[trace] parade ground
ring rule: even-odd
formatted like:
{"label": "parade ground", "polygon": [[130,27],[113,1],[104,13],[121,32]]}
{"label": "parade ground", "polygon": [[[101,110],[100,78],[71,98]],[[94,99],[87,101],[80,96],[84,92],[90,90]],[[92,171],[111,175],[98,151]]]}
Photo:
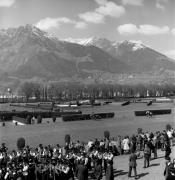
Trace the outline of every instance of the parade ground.
{"label": "parade ground", "polygon": [[[116,112],[114,118],[110,119],[91,120],[81,121],[67,122],[63,122],[61,118],[57,118],[56,122],[54,124],[51,119],[44,119],[42,124],[27,125],[21,126],[15,126],[12,122],[7,122],[5,127],[0,126],[0,136],[1,142],[5,142],[9,148],[16,148],[16,142],[17,138],[22,137],[26,138],[26,143],[32,146],[37,146],[41,142],[44,144],[57,144],[64,145],[64,140],[65,134],[70,134],[72,140],[74,141],[78,140],[86,142],[90,139],[94,140],[95,138],[104,139],[104,131],[106,130],[110,131],[110,137],[116,137],[121,134],[122,136],[136,134],[138,128],[142,128],[144,132],[145,131],[157,131],[165,129],[166,124],[170,124],[175,128],[175,120],[174,103],[159,103],[148,106],[144,103],[133,103],[127,106],[121,106],[121,103],[111,103],[113,104],[103,106],[83,108],[79,109],[84,113],[112,112]],[[154,109],[172,109],[172,113],[167,115],[158,115],[151,118],[144,116],[135,116],[134,111],[137,110],[144,110],[147,109],[147,110]]]}
{"label": "parade ground", "polygon": [[[47,145],[49,144],[53,145],[57,144],[64,145],[64,140],[65,134],[70,134],[72,141],[80,140],[81,141],[86,142],[91,139],[94,140],[95,138],[104,139],[104,131],[106,130],[110,131],[110,137],[116,137],[121,134],[122,136],[136,134],[138,128],[142,128],[144,131],[153,132],[165,129],[166,124],[170,124],[175,128],[175,122],[174,103],[156,103],[148,107],[145,103],[133,103],[127,106],[121,106],[121,103],[111,103],[113,104],[96,107],[81,108],[82,112],[84,113],[111,112],[115,112],[115,117],[112,119],[89,120],[85,121],[63,122],[61,118],[57,118],[57,120],[54,124],[51,119],[44,119],[42,124],[27,125],[21,126],[16,126],[10,122],[7,122],[5,127],[0,126],[0,143],[5,142],[7,147],[11,150],[16,148],[16,140],[20,137],[24,137],[26,141],[26,145],[30,145],[31,147],[35,147],[39,144]],[[164,179],[163,173],[165,166],[164,151],[158,151],[159,158],[151,161],[151,167],[149,168],[143,169],[143,159],[138,159],[138,174],[141,180],[146,180],[151,179],[160,180]],[[123,180],[128,179],[127,175],[128,171],[128,155],[121,155],[114,158],[115,180],[119,179]],[[152,109],[172,109],[172,113],[168,115],[158,115],[151,118],[147,117],[136,117],[133,111],[140,110],[149,110]],[[175,157],[174,152],[175,150],[173,150],[171,156]]]}

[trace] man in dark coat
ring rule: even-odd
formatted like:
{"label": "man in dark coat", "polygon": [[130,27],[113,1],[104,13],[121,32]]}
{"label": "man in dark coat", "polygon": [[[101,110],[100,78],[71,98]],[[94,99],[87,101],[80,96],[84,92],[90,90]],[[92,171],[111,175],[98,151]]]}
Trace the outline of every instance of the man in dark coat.
{"label": "man in dark coat", "polygon": [[169,141],[166,141],[165,144],[165,159],[168,160],[171,153],[171,149]]}
{"label": "man in dark coat", "polygon": [[147,145],[149,144],[145,144],[144,153],[144,168],[151,166],[150,165],[150,164],[151,150],[149,146]]}
{"label": "man in dark coat", "polygon": [[95,180],[101,180],[102,178],[102,165],[100,159],[97,159],[96,164],[95,162],[94,173]]}
{"label": "man in dark coat", "polygon": [[81,160],[79,165],[77,167],[77,179],[80,180],[88,180],[88,168],[83,164],[85,163],[84,160]]}
{"label": "man in dark coat", "polygon": [[136,154],[135,154],[133,149],[132,148],[131,154],[129,158],[129,170],[128,177],[131,177],[131,173],[133,168],[134,170],[135,179],[137,179],[137,173],[136,169],[137,163],[136,164],[137,156]]}
{"label": "man in dark coat", "polygon": [[106,180],[114,180],[114,175],[113,168],[113,164],[112,160],[107,160],[107,164],[106,173]]}
{"label": "man in dark coat", "polygon": [[175,163],[171,163],[170,158],[168,158],[168,162],[166,162],[166,166],[164,172],[165,180],[174,180],[175,178]]}

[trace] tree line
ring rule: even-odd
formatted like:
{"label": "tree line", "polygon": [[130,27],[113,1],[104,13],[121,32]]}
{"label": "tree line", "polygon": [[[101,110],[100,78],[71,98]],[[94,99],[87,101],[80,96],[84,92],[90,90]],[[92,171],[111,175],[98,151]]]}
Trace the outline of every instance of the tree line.
{"label": "tree line", "polygon": [[171,84],[165,84],[161,85],[157,84],[139,84],[133,85],[115,84],[88,84],[88,85],[77,83],[56,83],[44,84],[33,82],[26,82],[21,85],[21,86],[18,92],[19,95],[24,97],[26,101],[33,97],[37,100],[51,100],[49,101],[57,100],[61,101],[68,100],[90,99],[112,99],[119,98],[140,97],[160,97],[174,95],[175,93],[175,85]]}

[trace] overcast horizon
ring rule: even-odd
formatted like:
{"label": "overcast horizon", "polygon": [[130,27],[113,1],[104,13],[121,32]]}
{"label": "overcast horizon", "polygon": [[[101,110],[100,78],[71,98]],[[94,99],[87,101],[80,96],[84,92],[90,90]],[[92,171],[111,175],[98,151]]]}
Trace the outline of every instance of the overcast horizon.
{"label": "overcast horizon", "polygon": [[141,42],[150,47],[175,59],[175,15],[174,11],[175,7],[175,0],[70,0],[29,0],[31,1],[23,0],[0,0],[0,30],[5,28],[23,26],[27,24],[32,24],[43,30],[52,34],[60,39],[79,39],[93,37],[95,36],[117,41],[129,40]]}

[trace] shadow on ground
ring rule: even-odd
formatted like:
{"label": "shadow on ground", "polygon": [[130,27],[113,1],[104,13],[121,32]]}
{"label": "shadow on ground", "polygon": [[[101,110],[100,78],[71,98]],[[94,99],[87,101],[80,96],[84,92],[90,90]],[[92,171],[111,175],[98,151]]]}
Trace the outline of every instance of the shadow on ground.
{"label": "shadow on ground", "polygon": [[138,174],[138,178],[136,179],[139,179],[149,174],[148,172],[146,173],[144,173]]}
{"label": "shadow on ground", "polygon": [[120,176],[128,174],[128,172],[124,172],[123,170],[118,170],[114,169],[114,177]]}
{"label": "shadow on ground", "polygon": [[155,166],[160,166],[160,163],[153,163],[155,164],[150,164],[150,167]]}
{"label": "shadow on ground", "polygon": [[[164,156],[160,156],[160,157],[155,158],[158,159],[160,159],[166,157]],[[155,160],[155,159],[151,159],[154,160]]]}

